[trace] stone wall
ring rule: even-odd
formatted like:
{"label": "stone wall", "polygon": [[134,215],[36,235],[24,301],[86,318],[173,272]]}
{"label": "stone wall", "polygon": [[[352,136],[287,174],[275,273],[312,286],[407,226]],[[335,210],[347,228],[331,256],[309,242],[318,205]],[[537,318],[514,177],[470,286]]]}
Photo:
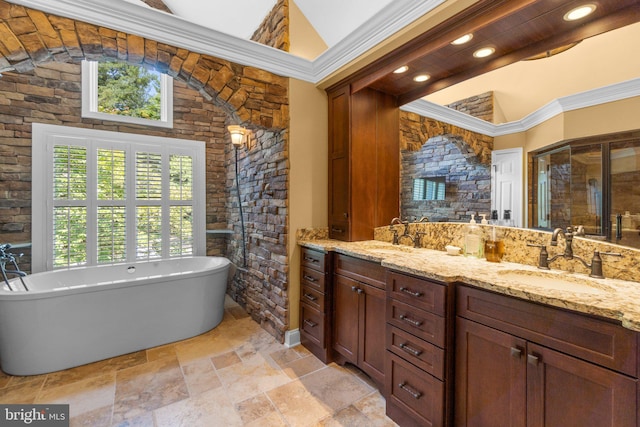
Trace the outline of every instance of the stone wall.
{"label": "stone wall", "polygon": [[268,15],[264,19],[252,36],[251,40],[288,52],[290,47],[289,32],[289,0],[278,0]]}
{"label": "stone wall", "polygon": [[[241,233],[234,185],[228,174],[233,174],[235,158],[226,129],[226,124],[242,124],[251,130],[251,145],[239,151],[240,187],[245,213],[248,265],[233,278],[230,293],[246,306],[253,318],[281,341],[288,326],[287,278],[288,260],[286,256],[288,179],[288,79],[252,67],[248,67],[136,36],[22,7],[0,0],[0,148],[0,225],[3,241],[22,242],[31,240],[30,215],[31,122],[39,122],[207,141],[207,228],[231,228],[236,232],[231,239],[208,237],[208,254],[223,253],[241,265]],[[174,128],[170,130],[80,118],[79,61],[85,59],[114,59],[155,68],[174,77]]]}
{"label": "stone wall", "polygon": [[[401,151],[401,216],[406,218],[427,216],[431,221],[451,221],[468,220],[471,214],[491,213],[490,175],[491,153],[493,149],[493,138],[412,113],[400,111]],[[413,182],[415,178],[428,178],[431,177],[446,177],[445,200],[432,201],[424,200],[413,200]],[[457,102],[451,107],[482,118],[493,116],[493,95],[489,93]]]}

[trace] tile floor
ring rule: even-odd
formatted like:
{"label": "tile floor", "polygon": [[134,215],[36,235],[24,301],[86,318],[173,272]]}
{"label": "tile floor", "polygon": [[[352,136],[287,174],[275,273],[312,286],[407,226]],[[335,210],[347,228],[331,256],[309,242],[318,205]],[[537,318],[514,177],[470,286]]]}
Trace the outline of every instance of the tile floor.
{"label": "tile floor", "polygon": [[384,399],[368,379],[355,368],[325,365],[301,346],[289,349],[279,343],[248,316],[241,307],[227,297],[223,322],[214,330],[190,339],[67,370],[38,376],[16,377],[0,373],[0,403],[64,403],[70,405],[71,426],[189,427],[238,426],[396,426],[394,422],[385,416]]}

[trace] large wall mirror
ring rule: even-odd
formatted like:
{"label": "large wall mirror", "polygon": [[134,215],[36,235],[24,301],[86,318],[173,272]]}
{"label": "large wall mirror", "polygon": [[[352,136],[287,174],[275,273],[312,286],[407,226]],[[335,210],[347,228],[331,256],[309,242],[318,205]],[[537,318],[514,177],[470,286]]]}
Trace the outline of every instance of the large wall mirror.
{"label": "large wall mirror", "polygon": [[[466,80],[428,95],[401,108],[426,101],[439,107],[450,107],[458,101],[489,92],[494,96],[493,118],[482,118],[483,125],[468,127],[465,120],[458,122],[425,114],[420,115],[475,131],[487,128],[495,142],[494,149],[524,147],[524,160],[523,193],[527,193],[524,222],[531,228],[549,230],[570,225],[583,225],[589,237],[631,247],[640,247],[640,116],[635,108],[624,112],[625,116],[635,114],[637,124],[629,126],[629,120],[618,127],[619,117],[608,113],[598,114],[600,108],[607,111],[607,103],[640,97],[640,55],[630,55],[640,39],[640,23],[633,23],[587,39],[560,53],[552,52],[541,59],[521,61]],[[476,161],[463,149],[451,151],[450,156],[431,163],[416,161],[410,167],[403,162],[401,169],[401,215],[406,218],[426,216],[437,220],[466,222],[472,213],[489,213],[491,209],[491,164]],[[410,200],[411,184],[416,177],[445,176],[446,187],[445,200],[429,201]],[[578,109],[573,110],[563,101],[589,97],[594,114],[581,116]],[[561,122],[562,131],[542,136],[537,127],[554,121]],[[443,143],[426,138],[423,151],[441,149],[434,143]],[[620,98],[597,95],[617,86]],[[452,173],[443,174],[449,163],[459,162]],[[594,123],[598,121],[606,123],[601,132]],[[502,131],[507,128],[513,129],[512,134]]]}

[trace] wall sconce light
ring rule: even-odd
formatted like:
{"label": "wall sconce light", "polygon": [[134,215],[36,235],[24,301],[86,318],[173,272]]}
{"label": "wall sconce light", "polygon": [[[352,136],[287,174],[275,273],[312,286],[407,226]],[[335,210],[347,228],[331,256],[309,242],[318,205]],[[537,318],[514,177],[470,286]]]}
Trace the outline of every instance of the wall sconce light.
{"label": "wall sconce light", "polygon": [[237,125],[229,125],[228,130],[230,134],[232,144],[237,148],[243,145],[245,139],[246,131],[244,127]]}

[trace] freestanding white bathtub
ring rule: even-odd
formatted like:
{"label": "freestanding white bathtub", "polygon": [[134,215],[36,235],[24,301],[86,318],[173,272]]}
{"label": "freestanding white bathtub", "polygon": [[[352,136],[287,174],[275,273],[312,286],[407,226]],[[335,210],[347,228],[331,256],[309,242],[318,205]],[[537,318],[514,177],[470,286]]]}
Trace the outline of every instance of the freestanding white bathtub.
{"label": "freestanding white bathtub", "polygon": [[[205,332],[217,326],[223,318],[226,287],[230,261],[221,257],[191,257],[138,263],[66,269],[28,275],[24,279],[29,291],[10,291],[5,284],[0,293],[0,367],[4,372],[14,375],[33,375],[56,371],[188,338]],[[13,288],[23,289],[18,279],[11,279]]]}

